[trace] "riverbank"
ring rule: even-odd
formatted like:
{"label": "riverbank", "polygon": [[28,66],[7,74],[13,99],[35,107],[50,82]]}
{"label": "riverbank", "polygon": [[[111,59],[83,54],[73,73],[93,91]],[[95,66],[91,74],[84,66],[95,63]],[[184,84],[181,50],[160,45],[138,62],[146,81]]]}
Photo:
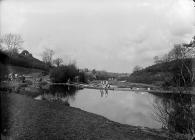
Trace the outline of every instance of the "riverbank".
{"label": "riverbank", "polygon": [[[180,94],[180,91],[175,89],[171,90],[164,90],[158,87],[156,87],[152,85],[145,85],[137,83],[124,83],[124,84],[121,88],[120,84],[112,85],[108,88],[105,88],[100,85],[96,83],[97,84],[74,83],[75,82],[67,83],[53,83],[45,81],[39,82],[34,82],[30,84],[26,82],[25,83],[21,83],[16,81],[17,82],[3,82],[5,83],[1,86],[4,87],[14,89],[14,91],[16,91],[22,87],[26,87],[25,90],[25,91],[33,93],[36,95],[37,92],[30,92],[37,89],[34,87],[38,87],[42,86],[43,88],[47,88],[51,85],[57,85],[72,86],[78,88],[76,89],[81,89],[85,88],[90,89],[107,90],[124,91],[142,92],[148,92],[154,94]],[[195,88],[191,88],[191,90],[187,91],[183,91],[182,95],[183,94],[190,94],[194,96],[195,96]],[[148,86],[148,89],[147,87]]]}
{"label": "riverbank", "polygon": [[[79,89],[87,88],[90,89],[94,89],[105,90],[101,83],[101,80],[95,80],[91,81],[88,83],[78,83],[74,82],[66,83],[52,83],[50,77],[49,79],[49,75],[43,76],[42,77],[40,73],[32,73],[25,76],[27,77],[25,83],[18,83],[18,81],[13,82],[9,82],[5,81],[5,85],[12,88],[13,90],[13,88],[17,90],[19,88],[17,87],[26,86],[30,87],[28,86],[30,85],[36,87],[41,85],[43,86],[47,85],[47,87],[50,85],[60,85],[73,86]],[[148,92],[154,94],[178,94],[181,92],[175,86],[175,88],[173,87],[167,90],[164,89],[160,86],[155,85],[151,84],[137,83],[133,83],[125,81],[109,80],[108,82],[109,86],[106,90],[127,91],[140,92]],[[190,90],[188,91],[183,91],[182,95],[183,94],[190,94],[195,96],[195,88],[190,88]],[[40,79],[41,77],[42,81],[40,82],[34,79]]]}
{"label": "riverbank", "polygon": [[153,140],[163,140],[168,138],[166,132],[150,129],[121,124],[111,121],[101,116],[86,112],[76,108],[68,107],[63,104],[53,102],[43,101],[38,101],[26,96],[13,93],[1,93],[2,127],[2,139],[58,139],[77,139],[81,140],[92,139],[109,139],[116,140],[120,139],[123,140],[127,139],[138,140],[146,140],[144,139]]}
{"label": "riverbank", "polygon": [[[180,91],[175,89],[173,90],[165,90],[157,88],[153,88],[155,87],[152,88],[154,89],[148,88],[144,85],[144,87],[142,84],[136,83],[133,84],[130,86],[125,86],[121,87],[117,85],[112,85],[108,88],[103,88],[105,87],[99,86],[97,83],[96,85],[90,84],[71,83],[48,83],[51,85],[58,85],[73,86],[78,88],[79,89],[87,88],[90,89],[108,90],[122,91],[126,91],[141,92],[148,92],[154,94],[180,94]],[[190,94],[195,96],[195,89],[192,88],[191,91],[183,91],[182,95],[183,94]],[[133,85],[135,86],[133,87],[132,85]],[[147,86],[149,87],[149,85]],[[152,85],[150,86],[152,87]]]}

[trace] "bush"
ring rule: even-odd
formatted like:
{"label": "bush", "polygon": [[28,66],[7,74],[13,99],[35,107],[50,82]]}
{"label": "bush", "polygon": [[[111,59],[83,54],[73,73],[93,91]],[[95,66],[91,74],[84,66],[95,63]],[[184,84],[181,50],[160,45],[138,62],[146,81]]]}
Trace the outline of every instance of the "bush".
{"label": "bush", "polygon": [[50,77],[52,81],[52,82],[59,83],[64,83],[68,81],[69,80],[73,82],[85,82],[86,84],[87,80],[86,82],[86,77],[84,72],[79,72],[79,71],[74,64],[70,64],[72,65],[61,66],[53,68],[50,72]]}
{"label": "bush", "polygon": [[7,65],[7,61],[8,57],[7,55],[0,51],[0,58],[1,56],[0,63],[0,82],[3,80],[5,80],[7,75],[8,75]]}

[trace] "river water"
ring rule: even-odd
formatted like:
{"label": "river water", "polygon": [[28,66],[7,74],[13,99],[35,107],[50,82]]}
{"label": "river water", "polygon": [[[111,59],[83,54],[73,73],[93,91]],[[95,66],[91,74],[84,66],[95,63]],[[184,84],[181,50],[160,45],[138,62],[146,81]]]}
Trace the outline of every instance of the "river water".
{"label": "river water", "polygon": [[74,88],[63,86],[52,86],[47,90],[42,90],[41,94],[34,99],[39,100],[47,100],[53,102],[59,102],[65,105],[74,107],[79,108],[85,111],[97,114],[105,117],[111,120],[119,123],[145,127],[154,128],[167,128],[184,133],[186,131],[185,127],[191,127],[192,114],[191,109],[192,104],[191,100],[191,96],[187,95],[183,96],[165,94],[167,95],[156,95],[145,92],[120,91],[109,91],[93,89],[86,89],[78,90]]}

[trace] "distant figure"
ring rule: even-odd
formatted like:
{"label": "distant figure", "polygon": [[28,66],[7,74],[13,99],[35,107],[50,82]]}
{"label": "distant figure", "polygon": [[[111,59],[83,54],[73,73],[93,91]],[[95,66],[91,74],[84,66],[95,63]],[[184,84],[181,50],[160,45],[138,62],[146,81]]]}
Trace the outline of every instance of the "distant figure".
{"label": "distant figure", "polygon": [[14,77],[17,78],[18,78],[18,74],[14,74]]}
{"label": "distant figure", "polygon": [[106,89],[110,88],[110,86],[108,82],[109,81],[101,81],[101,84],[102,88]]}
{"label": "distant figure", "polygon": [[15,80],[14,79],[14,75],[15,74],[11,73],[11,81]]}
{"label": "distant figure", "polygon": [[23,74],[22,76],[22,83],[24,83],[25,82],[25,78]]}
{"label": "distant figure", "polygon": [[43,77],[39,78],[39,82],[42,82],[42,78]]}
{"label": "distant figure", "polygon": [[13,77],[11,72],[8,76],[8,80],[11,81],[12,81]]}
{"label": "distant figure", "polygon": [[100,89],[101,97],[103,97],[104,93],[102,89]]}
{"label": "distant figure", "polygon": [[105,94],[107,98],[108,95],[108,89],[105,89]]}

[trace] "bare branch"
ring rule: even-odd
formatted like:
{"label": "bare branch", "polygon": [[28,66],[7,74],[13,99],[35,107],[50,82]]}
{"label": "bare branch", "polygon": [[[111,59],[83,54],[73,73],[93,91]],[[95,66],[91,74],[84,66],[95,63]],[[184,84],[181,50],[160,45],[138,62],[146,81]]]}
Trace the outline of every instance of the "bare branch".
{"label": "bare branch", "polygon": [[52,64],[52,58],[54,54],[54,51],[50,49],[45,49],[45,50],[42,54],[42,58],[43,62],[44,62],[49,65],[51,66]]}
{"label": "bare branch", "polygon": [[1,40],[1,46],[2,46],[4,45],[6,49],[7,52],[11,55],[15,54],[13,53],[18,53],[19,50],[22,49],[21,47],[24,41],[23,41],[22,37],[18,34],[14,34],[8,33],[10,34],[4,34],[6,35],[2,36],[0,40]]}

